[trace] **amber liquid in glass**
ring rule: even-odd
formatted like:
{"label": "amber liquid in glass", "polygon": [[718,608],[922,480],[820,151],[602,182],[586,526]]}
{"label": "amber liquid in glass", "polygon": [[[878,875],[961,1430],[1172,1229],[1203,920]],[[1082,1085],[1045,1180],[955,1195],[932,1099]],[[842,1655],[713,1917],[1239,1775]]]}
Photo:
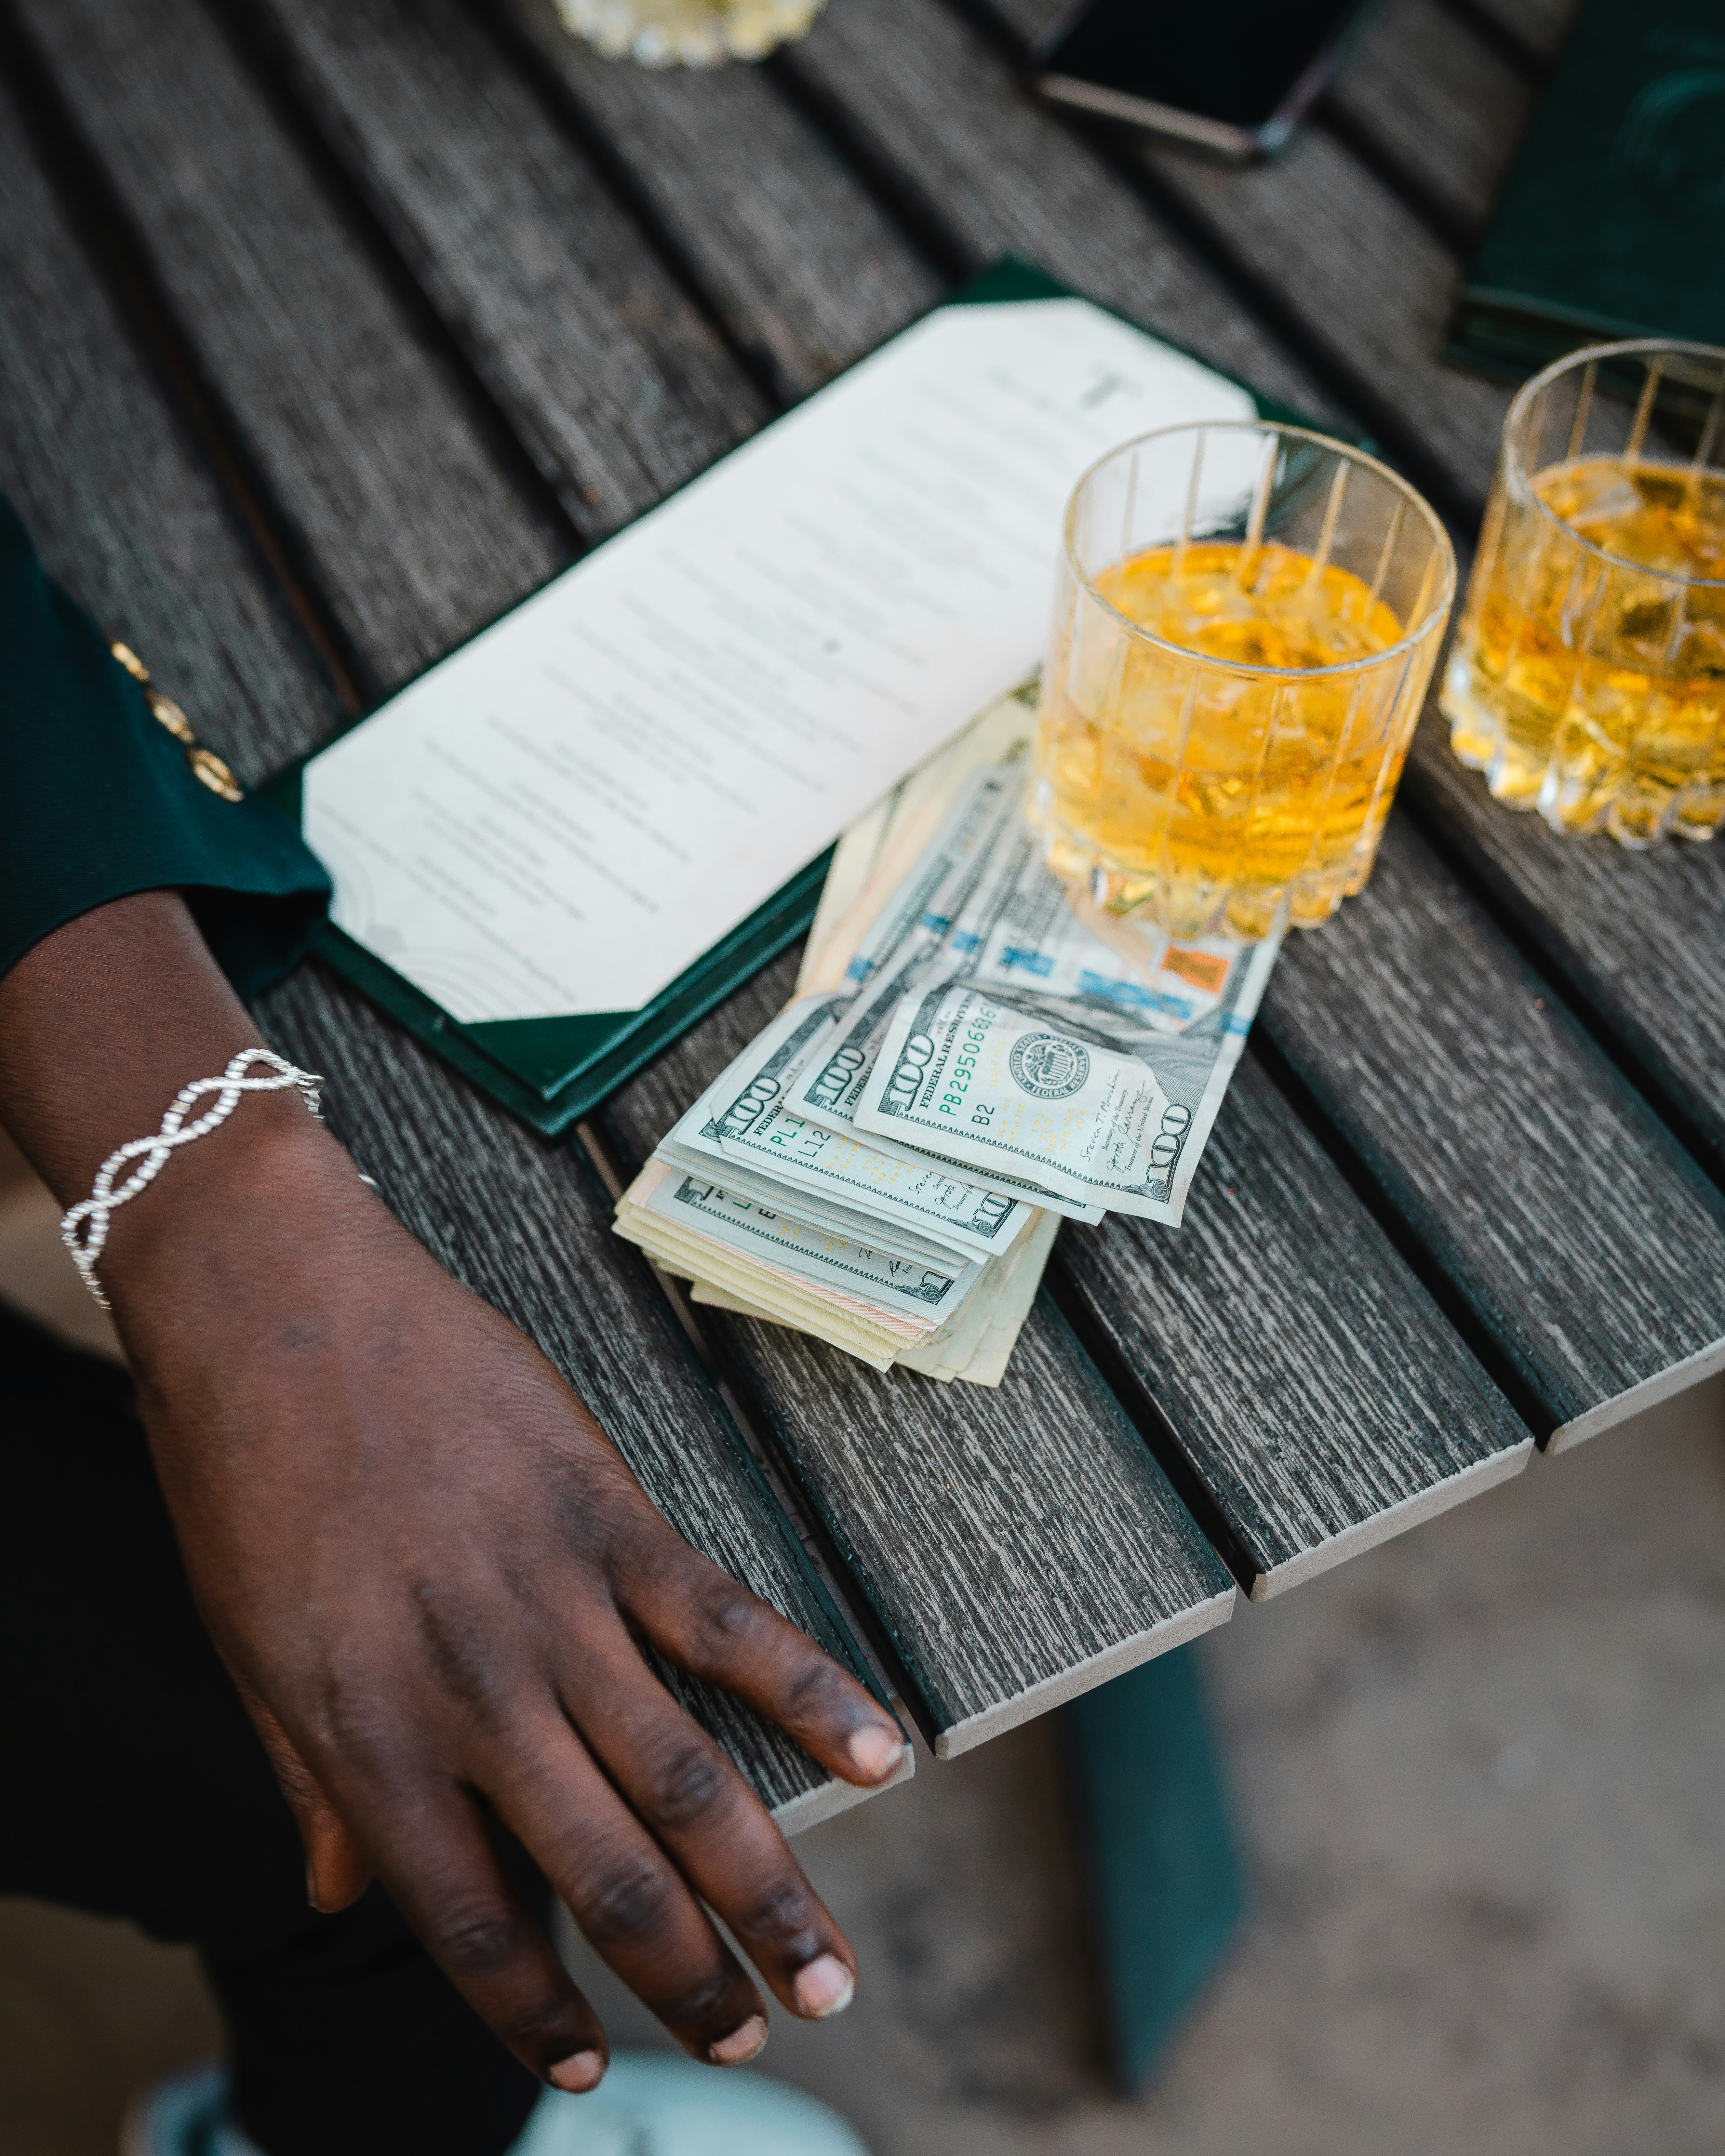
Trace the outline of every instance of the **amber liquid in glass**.
{"label": "amber liquid in glass", "polygon": [[1666,578],[1725,580],[1725,475],[1602,456],[1550,468],[1531,483],[1540,504],[1503,495],[1487,578],[1462,624],[1445,702],[1460,759],[1491,773],[1493,793],[1515,805],[1539,806],[1563,829],[1587,830],[1609,814],[1620,838],[1648,843],[1666,826],[1709,836],[1725,807],[1725,583],[1676,585]]}
{"label": "amber liquid in glass", "polygon": [[[1388,810],[1404,746],[1386,722],[1403,675],[1394,665],[1336,675],[1312,671],[1371,657],[1401,639],[1404,625],[1356,574],[1282,546],[1234,542],[1158,547],[1134,555],[1095,577],[1092,588],[1115,609],[1169,644],[1218,663],[1199,670],[1122,635],[1116,649],[1089,663],[1051,664],[1043,685],[1038,762],[1055,872],[1095,880],[1097,862],[1107,864],[1103,902],[1127,912],[1152,900],[1170,932],[1263,936],[1291,885],[1294,918],[1326,919],[1356,881],[1349,872],[1364,837]],[[1229,665],[1290,670],[1260,677],[1226,673]],[[1225,916],[1216,917],[1217,893],[1227,893]]]}

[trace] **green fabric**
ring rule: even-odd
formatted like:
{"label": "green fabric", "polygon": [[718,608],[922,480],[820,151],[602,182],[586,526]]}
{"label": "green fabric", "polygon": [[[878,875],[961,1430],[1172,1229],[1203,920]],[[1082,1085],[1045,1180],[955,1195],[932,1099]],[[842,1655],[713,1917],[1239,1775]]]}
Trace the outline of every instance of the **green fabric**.
{"label": "green fabric", "polygon": [[1147,2079],[1230,1943],[1245,1912],[1245,1894],[1223,1777],[1205,1712],[1195,1651],[1189,1646],[1175,1650],[1074,1702],[1062,1713],[1064,1732],[1092,1890],[1094,1926],[1101,1952],[1115,2064],[1122,2087],[1134,2091]]}
{"label": "green fabric", "polygon": [[1661,335],[1725,345],[1725,13],[1717,0],[1586,0],[1466,278],[1449,348],[1451,356],[1507,374],[1521,376],[1591,339]]}
{"label": "green fabric", "polygon": [[0,974],[53,930],[91,909],[131,893],[163,887],[182,890],[217,959],[241,996],[254,994],[287,969],[305,950],[329,902],[329,878],[288,820],[259,797],[227,802],[201,783],[188,765],[184,747],[153,718],[139,685],[112,656],[95,623],[45,572],[16,510],[0,498]]}

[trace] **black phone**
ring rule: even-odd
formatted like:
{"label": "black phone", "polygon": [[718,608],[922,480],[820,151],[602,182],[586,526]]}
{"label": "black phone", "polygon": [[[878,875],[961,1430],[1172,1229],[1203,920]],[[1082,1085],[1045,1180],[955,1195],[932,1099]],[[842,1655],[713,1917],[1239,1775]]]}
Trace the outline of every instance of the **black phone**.
{"label": "black phone", "polygon": [[1033,47],[1032,80],[1045,95],[1245,162],[1279,148],[1382,0],[1230,0],[1206,6],[1195,0],[1073,0],[1052,22]]}

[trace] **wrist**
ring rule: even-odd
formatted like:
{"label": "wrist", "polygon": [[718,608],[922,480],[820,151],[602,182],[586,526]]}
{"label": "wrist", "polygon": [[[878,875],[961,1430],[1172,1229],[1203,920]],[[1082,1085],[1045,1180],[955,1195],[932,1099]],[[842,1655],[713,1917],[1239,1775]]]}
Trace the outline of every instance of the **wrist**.
{"label": "wrist", "polygon": [[45,937],[0,976],[0,1116],[64,1209],[87,1199],[100,1166],[115,1147],[156,1130],[178,1090],[189,1081],[222,1070],[236,1052],[258,1043],[256,1027],[210,957],[182,899],[161,891],[141,892],[82,914]]}
{"label": "wrist", "polygon": [[331,1204],[362,1191],[352,1162],[310,1112],[296,1088],[243,1095],[226,1120],[201,1137],[172,1152],[151,1184],[113,1213],[97,1270],[104,1290],[121,1313],[152,1304],[161,1292],[179,1300],[203,1280],[220,1281],[225,1294],[240,1300],[258,1260],[279,1261],[288,1243],[300,1241]]}

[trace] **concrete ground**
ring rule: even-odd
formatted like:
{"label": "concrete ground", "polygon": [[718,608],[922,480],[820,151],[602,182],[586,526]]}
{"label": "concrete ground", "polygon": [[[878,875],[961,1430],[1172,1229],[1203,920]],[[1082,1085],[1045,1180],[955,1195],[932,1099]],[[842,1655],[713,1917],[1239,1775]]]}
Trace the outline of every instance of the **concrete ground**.
{"label": "concrete ground", "polygon": [[[829,2029],[778,2023],[764,2064],[839,2103],[883,2156],[1229,2156],[1271,2147],[1281,2156],[1710,2155],[1725,2144],[1725,1392],[1717,1384],[1553,1463],[1266,1608],[1245,1606],[1204,1648],[1251,1854],[1257,1900],[1252,1925],[1151,2091],[1130,2102],[1108,2091],[1051,1726],[1040,1723],[946,1767],[924,1758],[916,1783],[810,1833],[801,1851],[862,1955],[864,1980],[851,2014]],[[14,1903],[0,1906],[0,2148],[6,2156],[109,2156],[123,2098],[148,2076],[211,2048],[213,2022],[190,1956],[151,1947],[120,1928]],[[591,1982],[624,2041],[650,2037],[644,2019],[600,1970]]]}

